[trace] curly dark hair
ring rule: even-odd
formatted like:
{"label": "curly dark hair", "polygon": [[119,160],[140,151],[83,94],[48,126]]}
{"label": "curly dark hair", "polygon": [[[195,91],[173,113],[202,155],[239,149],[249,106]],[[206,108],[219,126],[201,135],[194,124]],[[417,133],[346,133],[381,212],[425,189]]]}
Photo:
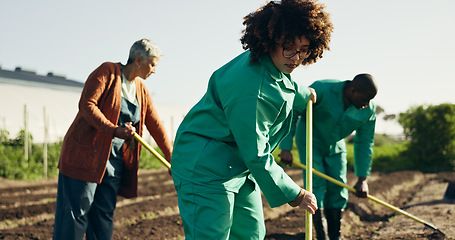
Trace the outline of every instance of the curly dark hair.
{"label": "curly dark hair", "polygon": [[272,1],[263,6],[256,11],[251,13],[244,17],[245,30],[241,31],[243,35],[240,40],[244,49],[251,51],[251,62],[257,61],[263,54],[270,53],[277,45],[277,43],[286,43],[293,44],[296,38],[304,36],[310,41],[309,51],[309,55],[302,63],[302,65],[308,65],[316,62],[322,56],[324,49],[329,50],[329,44],[333,27],[329,14],[324,11],[325,5],[317,3],[317,0],[283,0],[280,2],[276,1]]}

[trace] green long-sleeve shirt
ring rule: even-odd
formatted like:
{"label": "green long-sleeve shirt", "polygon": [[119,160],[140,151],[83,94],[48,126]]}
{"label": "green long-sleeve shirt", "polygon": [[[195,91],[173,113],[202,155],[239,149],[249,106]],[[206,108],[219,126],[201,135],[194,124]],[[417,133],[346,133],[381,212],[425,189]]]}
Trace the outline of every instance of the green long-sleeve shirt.
{"label": "green long-sleeve shirt", "polygon": [[246,51],[213,73],[209,81],[207,92],[199,102],[191,109],[182,122],[177,132],[172,159],[172,174],[186,181],[220,190],[238,191],[248,177],[253,178],[259,185],[270,206],[275,207],[291,201],[299,194],[300,188],[273,159],[272,153],[279,143],[289,132],[293,108],[301,109],[305,108],[310,96],[309,88],[300,86],[293,82],[289,74],[284,74],[277,69],[268,55],[263,56],[258,62],[250,63],[250,52]]}
{"label": "green long-sleeve shirt", "polygon": [[[333,80],[320,80],[309,86],[315,89],[317,96],[317,100],[313,107],[313,146],[321,150],[328,156],[342,152],[346,152],[345,138],[355,131],[354,142],[354,166],[356,175],[360,177],[368,177],[370,174],[373,151],[375,123],[376,119],[375,106],[371,100],[369,106],[363,109],[357,109],[351,104],[345,111],[342,92],[345,81]],[[306,112],[296,108],[294,118],[301,116],[299,120],[294,119],[290,134],[281,142],[280,149],[291,150],[294,136],[297,146],[300,150],[305,149],[306,143]]]}

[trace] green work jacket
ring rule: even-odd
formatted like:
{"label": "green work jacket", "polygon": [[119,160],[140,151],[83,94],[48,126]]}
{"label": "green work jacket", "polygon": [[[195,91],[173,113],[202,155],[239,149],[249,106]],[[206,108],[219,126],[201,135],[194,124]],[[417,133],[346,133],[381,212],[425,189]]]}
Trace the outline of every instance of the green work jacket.
{"label": "green work jacket", "polygon": [[280,166],[275,163],[272,153],[279,143],[289,132],[292,119],[292,108],[301,109],[305,108],[310,96],[309,88],[300,86],[293,82],[289,74],[282,73],[276,68],[268,54],[264,56],[254,63],[250,63],[251,54],[247,50],[214,72],[209,80],[207,92],[197,104],[187,114],[179,127],[174,144],[171,173],[177,178],[213,189],[237,192],[243,184],[247,177],[256,181],[271,207],[276,207],[294,200],[300,192],[300,188],[284,171]]}
{"label": "green work jacket", "polygon": [[[346,152],[345,138],[355,131],[354,142],[354,164],[355,172],[358,177],[368,177],[370,174],[373,151],[376,116],[374,103],[371,100],[369,106],[363,109],[357,109],[352,103],[345,111],[343,100],[342,92],[345,81],[333,80],[321,80],[313,83],[310,87],[315,89],[317,96],[317,100],[313,107],[313,147],[319,149],[324,155],[329,156],[343,152]],[[306,145],[306,112],[295,108],[293,125],[290,134],[280,143],[280,149],[291,150],[294,136],[298,148],[304,152]],[[301,117],[298,121],[295,119]]]}

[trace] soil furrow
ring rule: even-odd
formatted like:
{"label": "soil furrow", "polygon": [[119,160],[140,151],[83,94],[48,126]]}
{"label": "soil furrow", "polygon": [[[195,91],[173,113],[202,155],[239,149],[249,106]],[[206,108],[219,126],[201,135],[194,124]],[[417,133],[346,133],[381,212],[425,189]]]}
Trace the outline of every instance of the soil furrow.
{"label": "soil furrow", "polygon": [[[139,197],[134,199],[118,198],[118,203],[114,218],[115,224],[113,240],[134,239],[184,239],[183,229],[177,205],[177,198],[171,177],[165,168],[157,170],[141,170],[139,177]],[[425,174],[413,171],[403,171],[391,173],[383,173],[373,172],[368,181],[371,195],[381,200],[404,210],[432,224],[447,234],[447,239],[455,239],[455,202],[441,201],[449,181],[455,181],[455,172],[432,174]],[[53,229],[57,178],[40,181],[15,181],[0,179],[0,240],[51,239]],[[365,199],[360,199],[351,194],[346,210],[343,214],[342,233],[344,239],[443,239],[440,235],[425,225],[403,216],[381,205]],[[292,208],[286,204],[277,208],[270,208],[264,198],[264,215],[266,220],[267,240],[284,240],[303,239],[305,235],[305,210],[298,208]],[[286,171],[299,185],[303,186],[302,169],[286,169]],[[351,187],[355,184],[356,178],[353,173],[348,172],[348,183]]]}

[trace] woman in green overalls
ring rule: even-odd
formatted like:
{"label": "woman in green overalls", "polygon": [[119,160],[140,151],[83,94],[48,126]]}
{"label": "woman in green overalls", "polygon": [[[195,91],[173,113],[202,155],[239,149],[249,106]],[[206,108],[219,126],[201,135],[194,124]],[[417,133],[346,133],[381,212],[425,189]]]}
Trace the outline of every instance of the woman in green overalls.
{"label": "woman in green overalls", "polygon": [[209,80],[207,92],[186,116],[179,128],[174,146],[171,171],[178,197],[178,202],[186,239],[262,239],[266,236],[261,196],[261,190],[271,207],[276,207],[287,203],[293,206],[302,206],[313,214],[317,208],[316,200],[313,194],[304,190],[294,182],[274,160],[272,153],[279,143],[289,132],[293,108],[304,109],[310,99],[316,101],[315,91],[295,83],[289,74],[300,65],[306,65],[316,62],[328,47],[332,30],[330,19],[323,6],[314,1],[284,0],[280,2],[270,2],[258,10],[246,16],[244,23],[246,27],[241,38],[241,43],[246,51],[215,71]]}

